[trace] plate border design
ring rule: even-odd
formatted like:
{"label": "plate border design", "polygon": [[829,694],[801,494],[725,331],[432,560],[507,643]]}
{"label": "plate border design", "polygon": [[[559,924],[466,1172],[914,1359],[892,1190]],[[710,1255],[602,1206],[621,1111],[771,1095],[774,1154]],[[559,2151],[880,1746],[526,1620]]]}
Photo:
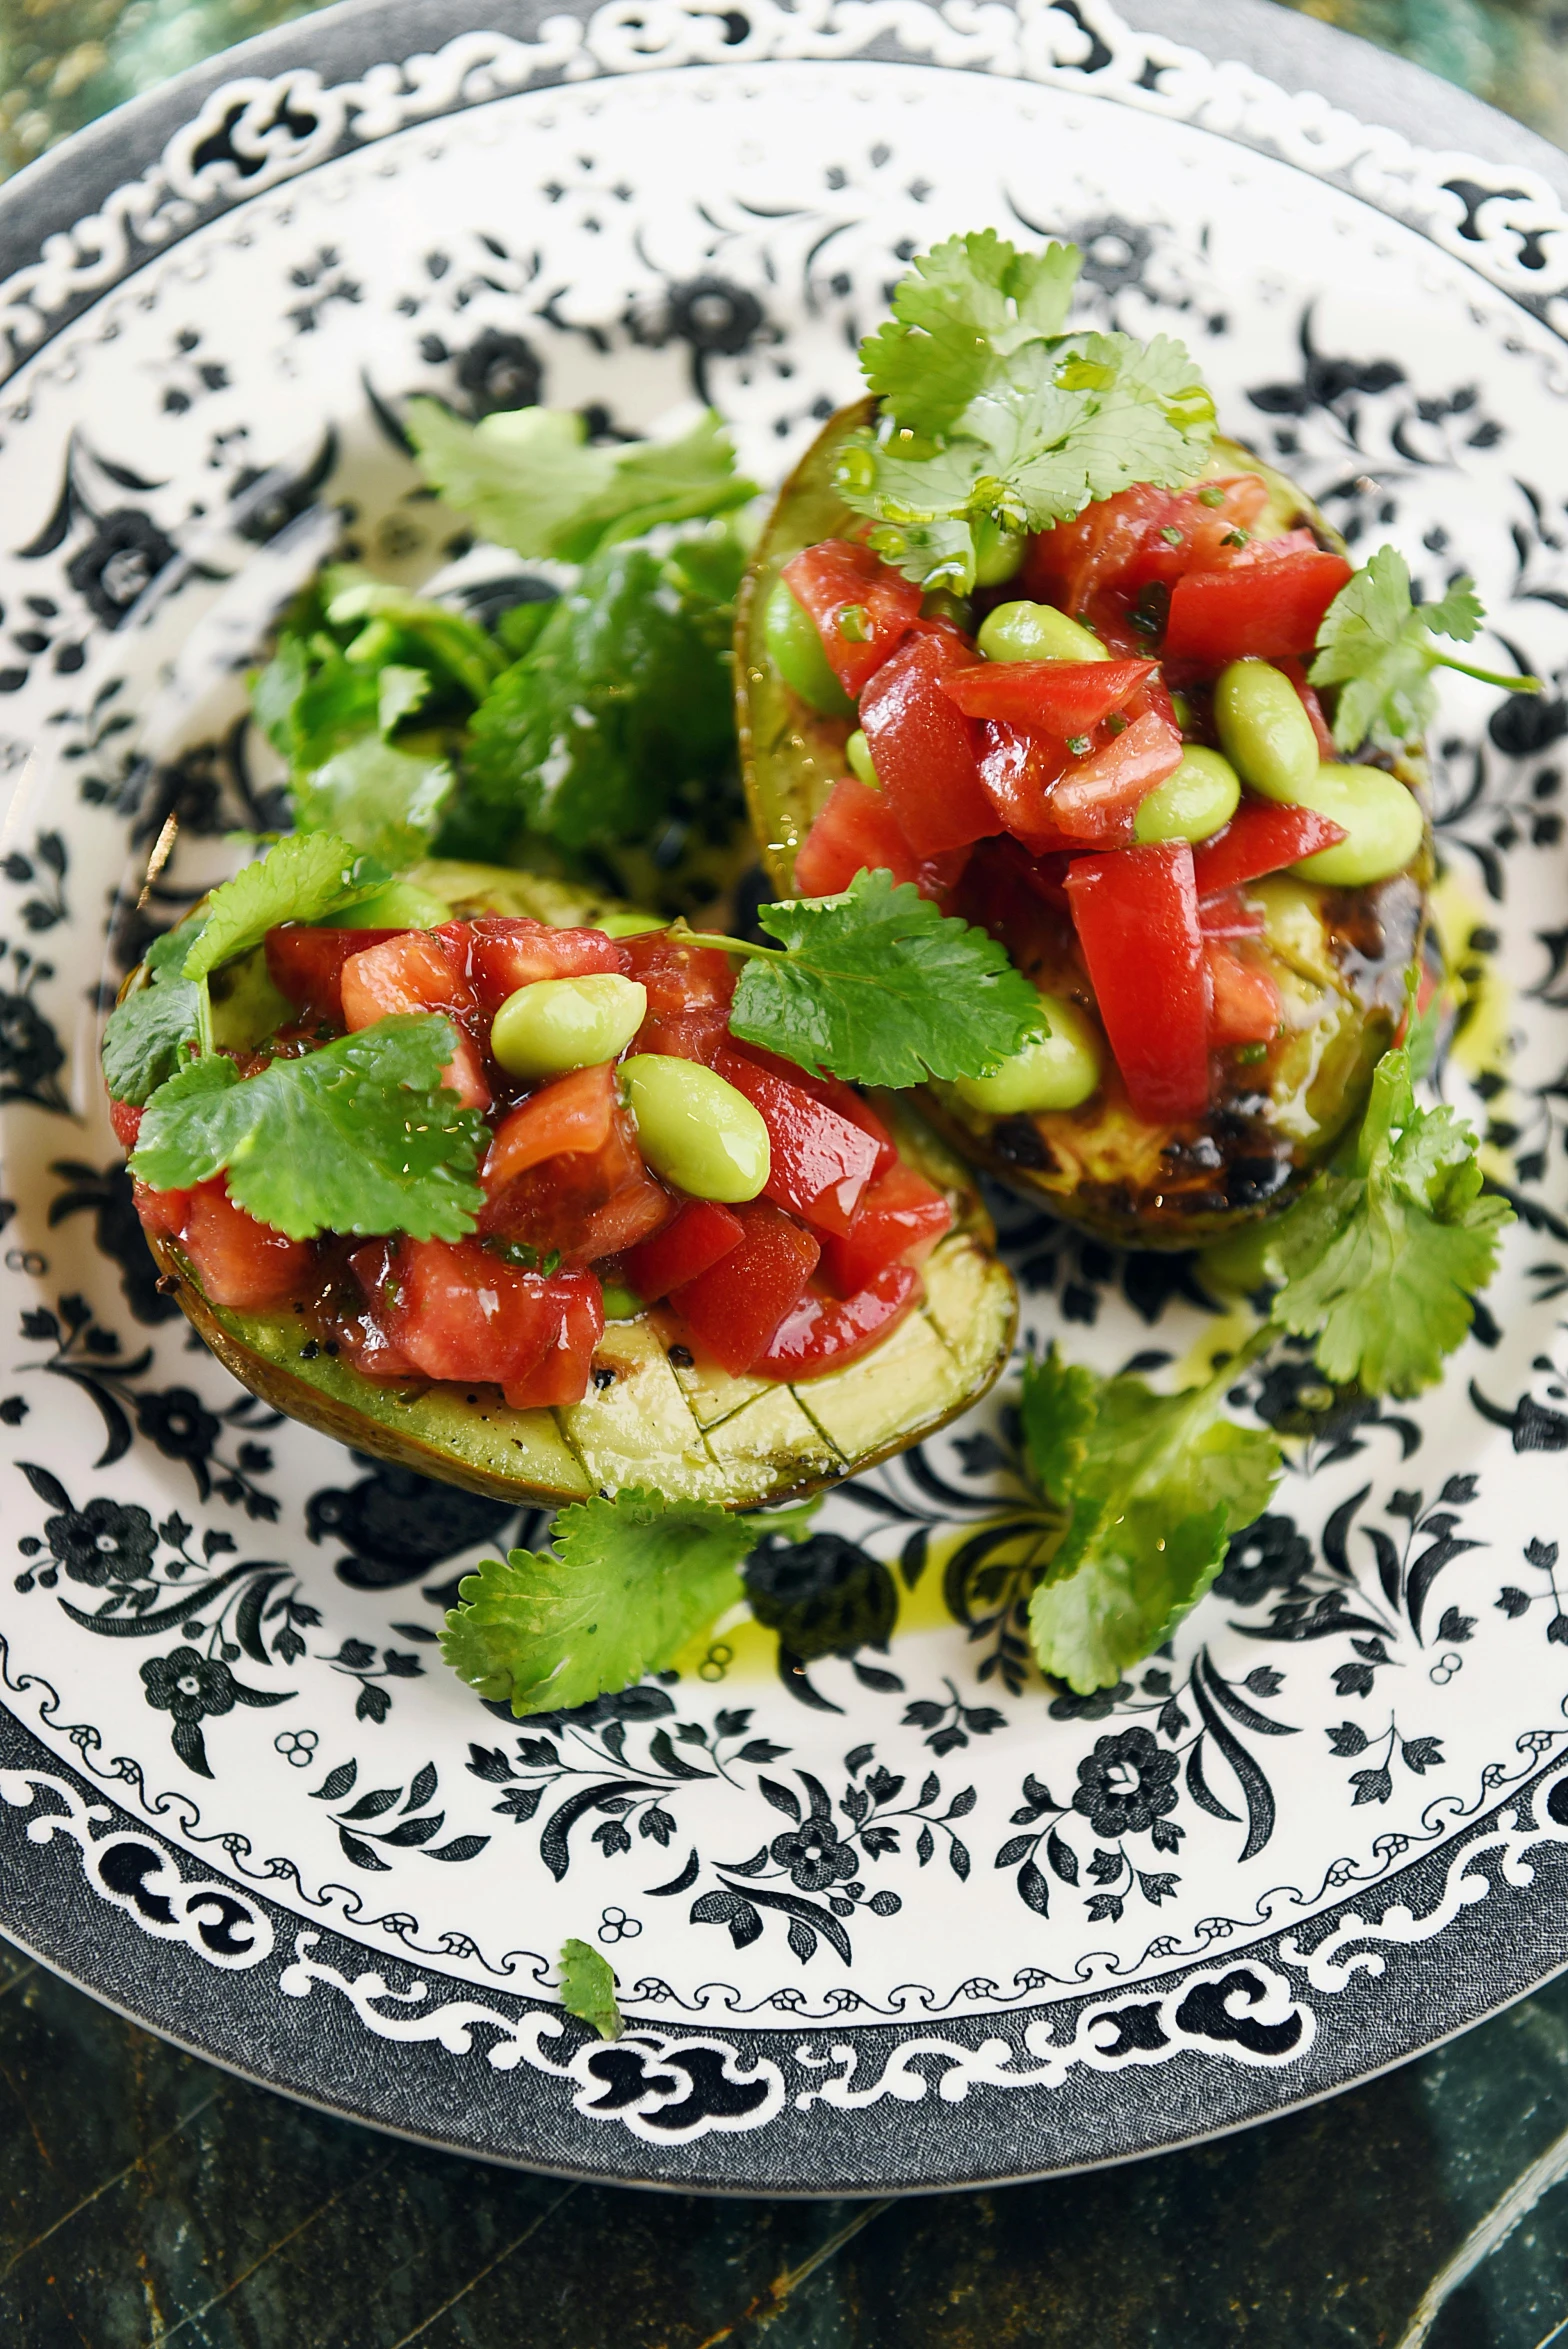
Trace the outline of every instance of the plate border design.
{"label": "plate border design", "polygon": [[[0,1918],[25,1947],[85,1989],[196,2053],[332,2111],[460,2151],[591,2178],[768,2195],[937,2190],[1102,2165],[1211,2136],[1327,2094],[1409,2057],[1536,1987],[1568,1947],[1568,1753],[1553,1754],[1441,1847],[1314,1918],[1131,1986],[984,2016],[778,2028],[638,2025],[607,2049],[548,2002],[390,1959],[268,1901],[254,1883],[203,1871],[0,1708]],[[1177,119],[1277,158],[1412,227],[1568,341],[1568,208],[1543,174],[1418,142],[1116,16],[1103,0],[1018,0],[1016,11],[959,0],[739,0],[724,14],[690,0],[572,0],[567,10],[530,0],[517,33],[477,28],[334,82],[309,57],[371,40],[382,18],[451,20],[462,12],[346,6],[254,44],[279,70],[227,73],[129,175],[0,282],[0,384],[149,259],[250,198],[396,133],[525,90],[668,69],[876,59],[1025,80]],[[0,252],[16,250],[35,179],[29,174],[0,196]],[[1452,1932],[1465,1919],[1485,1962],[1456,1967]],[[153,108],[116,117],[115,137],[133,147]]]}

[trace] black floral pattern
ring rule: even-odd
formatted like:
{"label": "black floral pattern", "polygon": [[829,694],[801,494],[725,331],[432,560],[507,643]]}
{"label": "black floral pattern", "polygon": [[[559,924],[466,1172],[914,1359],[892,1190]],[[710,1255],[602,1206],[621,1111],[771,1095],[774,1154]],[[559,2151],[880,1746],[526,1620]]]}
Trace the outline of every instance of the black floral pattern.
{"label": "black floral pattern", "polygon": [[769,1848],[774,1863],[788,1871],[792,1883],[801,1891],[820,1892],[855,1875],[858,1861],[853,1850],[839,1839],[830,1820],[808,1817],[801,1825],[776,1837]]}
{"label": "black floral pattern", "polygon": [[133,1583],[142,1579],[159,1541],[151,1514],[139,1505],[124,1505],[102,1498],[89,1501],[82,1510],[57,1513],[44,1522],[44,1537],[52,1553],[72,1580],[101,1589],[113,1582]]}
{"label": "black floral pattern", "polygon": [[1098,1739],[1091,1753],[1080,1762],[1073,1808],[1086,1818],[1094,1832],[1109,1839],[1142,1832],[1177,1806],[1177,1756],[1160,1749],[1152,1732],[1139,1726]]}
{"label": "black floral pattern", "polygon": [[146,512],[133,508],[119,508],[104,516],[92,537],[65,568],[70,583],[105,628],[119,628],[156,578],[176,556],[177,548]]}

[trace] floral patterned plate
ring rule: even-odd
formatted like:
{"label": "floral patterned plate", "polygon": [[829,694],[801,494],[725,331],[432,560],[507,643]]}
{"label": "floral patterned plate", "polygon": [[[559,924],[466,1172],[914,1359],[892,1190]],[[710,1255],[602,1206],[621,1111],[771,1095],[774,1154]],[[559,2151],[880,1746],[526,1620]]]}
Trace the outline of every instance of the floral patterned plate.
{"label": "floral patterned plate", "polygon": [[[1266,2116],[1407,2056],[1533,1986],[1568,1951],[1568,1588],[1559,1565],[1568,1442],[1568,918],[1560,815],[1568,648],[1568,219],[1536,170],[1433,152],[1074,0],[985,9],[618,0],[474,29],[459,5],[355,7],[302,23],[128,112],[0,197],[0,762],[15,784],[0,862],[0,1474],[11,1566],[0,1585],[0,1926],[101,1997],[211,2058],[331,2108],[455,2148],[576,2173],[777,2193],[927,2188],[1110,2161]],[[639,430],[699,398],[732,418],[750,468],[775,478],[854,382],[853,350],[913,250],[978,223],[1079,240],[1089,313],[1141,333],[1169,326],[1200,351],[1227,423],[1291,467],[1354,542],[1392,536],[1428,582],[1472,568],[1509,656],[1557,682],[1544,702],[1504,702],[1451,678],[1436,747],[1443,922],[1469,991],[1450,1085],[1488,1128],[1488,1166],[1519,1209],[1504,1269],[1442,1391],[1405,1410],[1333,1395],[1288,1351],[1238,1398],[1299,1440],[1284,1487],[1169,1651],[1091,1701],[1035,1678],[996,1521],[1014,1485],[1004,1393],[958,1429],[835,1495],[814,1537],[680,1673],[568,1717],[514,1724],[441,1669],[434,1637],[460,1576],[485,1548],[538,1535],[515,1511],[354,1458],[229,1385],[152,1281],[94,1075],[100,1013],[121,972],[233,857],[224,835],[277,814],[240,674],[273,605],[312,566],[340,508],[369,560],[416,580],[455,556],[405,460],[397,414],[416,389],[479,413],[540,396]],[[1206,1312],[1181,1260],[1115,1255],[1002,1202],[1030,1328],[1101,1366],[1181,1364]],[[594,1939],[615,1965],[629,2029],[604,2046],[560,2010],[553,1957],[569,1934]]]}

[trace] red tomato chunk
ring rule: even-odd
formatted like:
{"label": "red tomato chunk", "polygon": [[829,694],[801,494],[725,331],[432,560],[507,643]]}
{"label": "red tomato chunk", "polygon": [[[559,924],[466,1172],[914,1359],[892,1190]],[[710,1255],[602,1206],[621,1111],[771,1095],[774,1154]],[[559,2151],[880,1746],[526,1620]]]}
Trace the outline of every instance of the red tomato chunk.
{"label": "red tomato chunk", "polygon": [[741,1052],[726,1046],[715,1055],[714,1069],[755,1105],[768,1129],[772,1166],[764,1194],[776,1203],[829,1232],[845,1233],[875,1172],[880,1154],[877,1141],[860,1126],[801,1086],[766,1069]]}
{"label": "red tomato chunk", "polygon": [[1266,970],[1240,956],[1231,945],[1205,937],[1204,954],[1210,987],[1209,1043],[1213,1048],[1269,1042],[1279,1030],[1280,1000],[1277,986]]}
{"label": "red tomato chunk", "polygon": [[1155,663],[1131,659],[1120,661],[985,662],[952,668],[940,679],[942,689],[964,714],[975,719],[1000,719],[1062,739],[1091,732],[1104,718],[1123,709],[1139,685],[1155,672]]}
{"label": "red tomato chunk", "polygon": [[1135,1113],[1152,1122],[1180,1121],[1202,1115],[1209,1103],[1208,991],[1191,850],[1185,843],[1164,843],[1076,859],[1067,874],[1067,893],[1100,1014]]}
{"label": "red tomato chunk", "polygon": [[728,1033],[729,1008],[736,983],[728,957],[718,950],[693,947],[670,939],[664,932],[653,932],[624,941],[629,974],[646,988],[649,1010],[632,1048],[636,1053],[654,1053],[707,1062]]}
{"label": "red tomato chunk", "polygon": [[[342,966],[340,979],[344,1025],[353,1032],[397,1013],[443,1012],[458,1022],[464,1014],[478,1014],[473,989],[459,976],[433,934],[404,931],[351,956]],[[492,1098],[477,1045],[459,1026],[456,1050],[442,1077],[466,1106],[487,1110]]]}
{"label": "red tomato chunk", "polygon": [[1245,797],[1227,826],[1193,851],[1195,875],[1199,897],[1205,899],[1280,870],[1345,838],[1344,830],[1328,818],[1306,808]]}
{"label": "red tomato chunk", "polygon": [[781,574],[794,597],[816,623],[827,660],[847,693],[855,698],[919,617],[921,588],[883,564],[868,548],[843,540],[827,540],[792,558]]}
{"label": "red tomato chunk", "polygon": [[533,1377],[555,1353],[572,1350],[563,1335],[571,1315],[573,1333],[595,1320],[594,1345],[603,1329],[602,1291],[589,1273],[538,1274],[515,1268],[471,1238],[456,1242],[403,1240],[397,1241],[389,1269],[372,1304],[393,1345],[424,1375],[432,1379],[517,1385]]}
{"label": "red tomato chunk", "polygon": [[330,928],[293,923],[274,928],[266,937],[265,956],[269,977],[307,1024],[313,1022],[340,1028],[345,1025],[342,997],[342,969],[352,957],[402,934],[393,930]]}
{"label": "red tomato chunk", "polygon": [[144,1221],[176,1238],[191,1264],[202,1288],[213,1303],[236,1311],[261,1311],[286,1301],[308,1280],[313,1260],[312,1248],[259,1222],[231,1202],[220,1176],[187,1191],[167,1193],[138,1192]]}
{"label": "red tomato chunk", "polygon": [[879,668],[861,698],[859,716],[882,792],[903,835],[921,857],[967,846],[999,829],[996,815],[981,785],[977,761],[980,733],[942,688],[946,672],[963,663],[969,647],[959,638],[925,634],[908,641]]}
{"label": "red tomato chunk", "polygon": [[919,1300],[922,1286],[919,1276],[908,1264],[886,1265],[866,1287],[842,1302],[808,1290],[785,1317],[754,1367],[779,1380],[805,1380],[850,1365],[887,1337]]}
{"label": "red tomato chunk", "polygon": [[692,1198],[660,1233],[629,1252],[624,1261],[625,1281],[640,1298],[652,1302],[711,1269],[740,1243],[744,1229],[738,1216],[722,1204]]}
{"label": "red tomato chunk", "polygon": [[819,1243],[791,1217],[764,1200],[739,1205],[734,1211],[743,1228],[740,1243],[706,1272],[673,1291],[669,1300],[704,1353],[731,1375],[742,1376],[758,1364],[775,1331],[798,1300],[820,1257]]}
{"label": "red tomato chunk", "polygon": [[631,966],[625,948],[600,931],[583,928],[559,930],[526,918],[486,916],[470,921],[444,924],[429,935],[440,941],[455,969],[473,990],[482,1009],[492,1016],[516,989],[540,980],[606,973],[626,974]]}
{"label": "red tomato chunk", "polygon": [[1255,656],[1270,660],[1310,652],[1327,608],[1353,574],[1344,558],[1309,546],[1277,556],[1262,548],[1257,561],[1218,571],[1186,574],[1173,589],[1164,641],[1165,657],[1218,666],[1237,658]]}
{"label": "red tomato chunk", "polygon": [[866,1286],[890,1263],[919,1264],[952,1225],[952,1210],[948,1200],[911,1167],[897,1161],[868,1189],[846,1233],[823,1236],[821,1270],[840,1299],[847,1299]]}

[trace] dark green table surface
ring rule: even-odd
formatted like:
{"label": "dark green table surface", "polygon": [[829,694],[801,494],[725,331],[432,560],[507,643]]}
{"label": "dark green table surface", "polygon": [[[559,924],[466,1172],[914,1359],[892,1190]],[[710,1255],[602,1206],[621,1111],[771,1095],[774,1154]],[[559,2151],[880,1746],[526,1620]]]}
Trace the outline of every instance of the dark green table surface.
{"label": "dark green table surface", "polygon": [[[0,2349],[588,2349],[1013,2349],[1568,2349],[1568,1980],[1402,2071],[1316,2109],[1209,2147],[1063,2183],[899,2203],[765,2204],[653,2196],[505,2173],[404,2146],[243,2085],[128,2026],[0,1943]],[[99,113],[233,42],[306,11],[282,0],[0,0],[0,178]],[[1568,0],[1307,0],[1307,11],[1399,51],[1568,145]]]}

